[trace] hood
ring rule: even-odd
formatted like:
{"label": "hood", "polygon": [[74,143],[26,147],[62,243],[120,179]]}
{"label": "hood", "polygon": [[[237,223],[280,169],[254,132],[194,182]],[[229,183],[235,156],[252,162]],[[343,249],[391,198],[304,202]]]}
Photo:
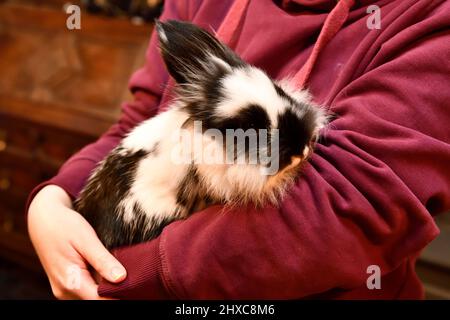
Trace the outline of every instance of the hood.
{"label": "hood", "polygon": [[[329,12],[335,7],[338,0],[274,0],[274,2],[284,10],[291,12],[300,12],[306,10],[318,11],[325,12]],[[360,0],[355,2],[354,8],[363,6],[367,6],[378,1],[379,0]]]}
{"label": "hood", "polygon": [[[294,75],[292,84],[299,88],[304,88],[306,85],[321,51],[340,29],[345,22],[351,9],[357,0],[300,0],[282,0],[280,4],[283,6],[291,7],[294,5],[304,5],[308,4],[309,9],[312,6],[329,7],[331,9],[325,21],[321,31],[314,46],[311,54],[306,62],[300,70]],[[218,37],[233,49],[239,35],[239,30],[242,26],[248,6],[251,0],[235,0],[228,12],[224,20],[217,33]],[[361,4],[365,0],[359,0],[357,4]]]}

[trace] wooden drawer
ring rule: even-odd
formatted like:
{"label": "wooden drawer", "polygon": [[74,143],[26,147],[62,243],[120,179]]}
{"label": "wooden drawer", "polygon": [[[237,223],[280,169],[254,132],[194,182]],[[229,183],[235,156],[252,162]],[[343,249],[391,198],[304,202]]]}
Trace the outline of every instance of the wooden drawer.
{"label": "wooden drawer", "polygon": [[16,229],[17,225],[15,220],[17,215],[12,211],[7,208],[3,207],[3,203],[4,202],[0,203],[0,230],[4,232],[11,232]]}
{"label": "wooden drawer", "polygon": [[26,160],[28,159],[15,158],[5,154],[0,157],[0,192],[13,192],[17,193],[24,192],[29,192],[33,187],[44,179],[46,173],[50,173],[46,169],[32,164],[32,159]]}
{"label": "wooden drawer", "polygon": [[14,212],[4,208],[0,202],[0,257],[17,263],[44,276],[44,273],[32,246],[28,236],[26,222],[26,216],[22,213]]}
{"label": "wooden drawer", "polygon": [[5,116],[0,116],[0,152],[4,152],[8,148],[14,148],[26,150],[30,151],[34,149],[37,145],[39,138],[39,134],[37,130],[32,126],[24,122],[18,121]]}
{"label": "wooden drawer", "polygon": [[67,159],[86,145],[94,141],[96,138],[86,135],[76,134],[55,128],[42,126],[26,121],[12,117],[4,116],[0,118],[0,157],[5,154],[15,155],[15,157],[28,158],[38,161],[57,168]]}
{"label": "wooden drawer", "polygon": [[66,28],[67,15],[62,11],[43,7],[35,8],[11,3],[0,4],[0,69],[5,76],[0,77],[0,112],[32,120],[36,123],[40,123],[74,132],[87,133],[92,136],[98,136],[117,120],[120,112],[120,105],[131,98],[127,85],[131,74],[143,64],[146,50],[152,29],[151,25],[135,26],[125,19],[109,19],[83,13],[82,29],[74,31]]}
{"label": "wooden drawer", "polygon": [[[24,224],[23,215],[27,198],[32,189],[40,183],[50,178],[56,174],[60,166],[65,160],[87,144],[96,139],[85,135],[78,135],[58,129],[37,125],[33,123],[12,117],[0,117],[0,216],[7,221],[17,221],[6,217],[4,212],[15,212],[19,222],[21,232],[27,232]],[[7,227],[10,222],[6,222]]]}
{"label": "wooden drawer", "polygon": [[10,233],[21,234],[27,238],[27,230],[26,217],[25,213],[20,214],[16,211],[14,211],[7,207],[3,206],[3,203],[0,203],[0,232],[5,233]]}
{"label": "wooden drawer", "polygon": [[56,168],[41,166],[31,159],[27,159],[18,157],[14,157],[3,153],[0,157],[0,216],[5,211],[15,212],[17,216],[23,216],[25,208],[25,204],[28,196],[32,189],[41,182],[49,178],[56,173]]}
{"label": "wooden drawer", "polygon": [[[143,64],[152,27],[148,25],[134,26],[126,19],[111,19],[104,17],[96,17],[84,12],[81,30],[69,30],[65,27],[67,14],[59,8],[64,1],[52,0],[51,4],[40,1],[0,1],[0,69],[2,73],[0,80],[0,256],[31,266],[38,266],[27,235],[24,212],[26,199],[35,186],[53,176],[65,161],[84,146],[92,142],[117,121],[122,103],[132,98],[127,87],[131,74]],[[30,6],[30,2],[40,5]]]}
{"label": "wooden drawer", "polygon": [[48,127],[40,129],[38,144],[33,154],[38,159],[44,161],[47,159],[51,159],[53,163],[60,165],[67,159],[91,142],[95,141],[95,138],[91,137],[73,134],[73,133]]}

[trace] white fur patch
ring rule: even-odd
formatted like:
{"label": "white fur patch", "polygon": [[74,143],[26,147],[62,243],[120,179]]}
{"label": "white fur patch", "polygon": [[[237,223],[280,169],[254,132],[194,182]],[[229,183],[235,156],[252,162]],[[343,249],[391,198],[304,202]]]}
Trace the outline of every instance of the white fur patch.
{"label": "white fur patch", "polygon": [[217,64],[218,65],[223,66],[221,67],[231,72],[231,67],[228,63],[221,59],[213,55],[209,55],[210,58],[212,62]]}
{"label": "white fur patch", "polygon": [[169,110],[143,122],[134,128],[124,139],[122,143],[123,147],[132,151],[137,151],[141,149],[148,151],[152,150],[155,144],[161,141],[167,140],[167,139],[173,131],[178,129],[186,119],[188,117],[185,113],[178,111],[174,105]]}
{"label": "white fur patch", "polygon": [[312,98],[308,90],[304,89],[301,90],[297,89],[290,78],[286,78],[275,82],[285,91],[285,92],[295,100],[300,103],[303,103],[308,104],[312,103]]}
{"label": "white fur patch", "polygon": [[[134,216],[133,204],[138,203],[145,213],[156,220],[173,217],[180,214],[177,199],[177,191],[191,164],[190,162],[176,161],[172,158],[174,149],[183,148],[179,140],[169,138],[183,126],[188,117],[181,107],[183,102],[179,101],[168,110],[142,123],[129,133],[122,143],[123,147],[130,151],[146,150],[150,153],[138,165],[135,180],[129,193],[120,204],[124,209],[124,221],[132,224]],[[253,202],[260,205],[267,200],[275,202],[292,179],[293,174],[270,176],[262,175],[259,165],[246,164],[202,163],[203,150],[193,155],[201,183],[211,197],[233,204]],[[259,69],[250,67],[237,69],[223,80],[224,101],[219,104],[217,111],[223,118],[237,115],[241,109],[252,103],[262,106],[269,115],[273,128],[277,128],[277,117],[288,108],[292,108],[286,100],[278,95],[270,78]],[[306,104],[310,109],[315,107],[308,92],[304,90],[295,90],[286,80],[277,83],[289,95],[300,103]],[[209,152],[220,154],[223,150],[223,145],[215,142],[210,136],[200,133],[194,134],[194,140],[206,146]],[[316,124],[318,130],[326,124],[326,115],[318,106]],[[303,151],[304,158],[311,152],[307,145]],[[226,62],[213,58],[215,63],[221,63],[225,68]],[[305,110],[295,109],[300,116]]]}
{"label": "white fur patch", "polygon": [[174,216],[177,207],[176,196],[178,186],[186,173],[189,164],[180,163],[176,163],[171,159],[172,151],[175,147],[176,141],[170,138],[173,133],[179,129],[187,118],[187,114],[174,107],[142,123],[132,131],[129,134],[123,141],[122,145],[126,150],[136,151],[142,148],[150,153],[139,163],[134,181],[129,194],[121,203],[125,210],[123,220],[130,223],[133,219],[133,203],[137,202],[146,213],[157,220]]}
{"label": "white fur patch", "polygon": [[257,104],[264,108],[268,114],[273,127],[277,126],[277,115],[282,112],[285,107],[286,103],[277,93],[271,80],[264,72],[259,69],[252,67],[238,68],[229,75],[225,77],[222,82],[225,99],[218,106],[218,114],[224,117],[231,117],[237,115],[241,109],[253,103]]}
{"label": "white fur patch", "polygon": [[[290,78],[286,78],[276,82],[285,92],[298,102],[304,104],[308,105],[315,108],[316,113],[315,126],[317,129],[314,134],[317,136],[319,131],[322,129],[328,124],[329,120],[324,108],[316,104],[312,101],[312,97],[309,91],[305,89],[299,90],[295,86]],[[299,114],[300,118],[303,115]]]}

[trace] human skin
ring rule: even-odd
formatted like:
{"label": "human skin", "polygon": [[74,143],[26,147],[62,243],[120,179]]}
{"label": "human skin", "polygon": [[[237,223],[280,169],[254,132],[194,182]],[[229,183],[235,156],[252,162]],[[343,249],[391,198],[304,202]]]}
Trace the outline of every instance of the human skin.
{"label": "human skin", "polygon": [[[91,300],[102,299],[107,299],[98,295],[97,291],[98,285],[96,279],[100,276],[113,283],[122,282],[126,277],[126,270],[102,244],[90,224],[77,212],[72,209],[71,199],[63,189],[54,185],[49,185],[42,189],[36,196],[30,205],[28,213],[28,227],[31,240],[48,277],[54,296],[59,299],[87,299]],[[73,279],[74,275],[80,279]]]}

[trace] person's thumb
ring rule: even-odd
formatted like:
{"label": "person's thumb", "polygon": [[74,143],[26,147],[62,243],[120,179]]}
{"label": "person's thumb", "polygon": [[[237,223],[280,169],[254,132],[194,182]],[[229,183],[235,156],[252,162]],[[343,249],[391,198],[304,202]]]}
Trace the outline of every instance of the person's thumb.
{"label": "person's thumb", "polygon": [[80,246],[77,250],[87,261],[102,277],[111,282],[116,283],[121,281],[126,278],[126,270],[120,263],[103,245],[94,232],[93,232],[88,236],[84,237],[84,239],[80,241]]}

